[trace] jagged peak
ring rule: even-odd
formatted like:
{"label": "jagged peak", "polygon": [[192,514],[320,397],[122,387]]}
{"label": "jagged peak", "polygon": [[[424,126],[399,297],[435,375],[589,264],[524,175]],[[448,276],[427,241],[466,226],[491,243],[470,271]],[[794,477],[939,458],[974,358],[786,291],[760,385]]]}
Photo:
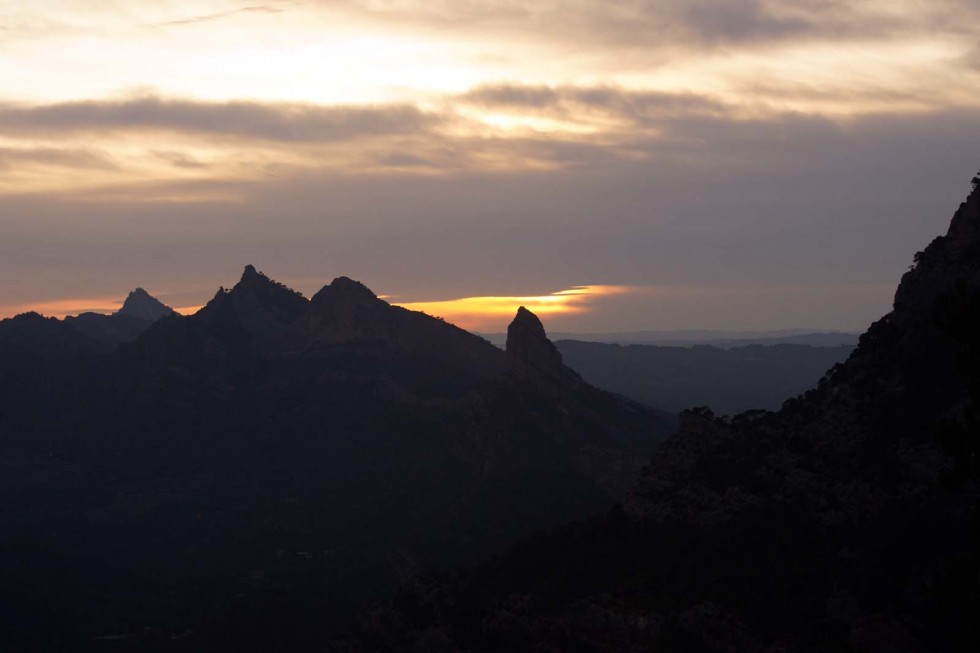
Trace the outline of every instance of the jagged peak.
{"label": "jagged peak", "polygon": [[521,328],[525,328],[532,332],[536,337],[547,338],[546,332],[544,328],[543,324],[536,314],[522,306],[520,306],[507,332],[510,333],[510,329],[516,325]]}
{"label": "jagged peak", "polygon": [[260,271],[258,271],[254,265],[249,264],[245,266],[239,282],[232,288],[230,292],[246,289],[252,289],[262,292],[270,290],[275,293],[284,296],[288,295],[296,299],[305,299],[301,293],[279,282],[272,279]]}
{"label": "jagged peak", "polygon": [[147,321],[154,321],[176,313],[173,309],[158,300],[140,286],[130,292],[117,314]]}
{"label": "jagged peak", "polygon": [[552,342],[548,339],[543,325],[539,318],[531,311],[522,306],[518,310],[513,320],[508,327],[506,346],[507,353],[523,364],[533,369],[554,374],[562,374],[565,370],[561,355]]}
{"label": "jagged peak", "polygon": [[258,271],[254,265],[249,264],[244,267],[241,277],[237,285],[249,285],[257,283],[272,283],[272,280],[262,272]]}
{"label": "jagged peak", "polygon": [[272,314],[277,321],[287,323],[299,316],[306,308],[308,301],[300,292],[270,278],[256,269],[254,265],[249,264],[245,266],[239,281],[229,291],[223,287],[218,290],[213,298],[202,311],[206,316],[212,315],[217,311],[232,311],[236,313],[247,314],[257,311]]}

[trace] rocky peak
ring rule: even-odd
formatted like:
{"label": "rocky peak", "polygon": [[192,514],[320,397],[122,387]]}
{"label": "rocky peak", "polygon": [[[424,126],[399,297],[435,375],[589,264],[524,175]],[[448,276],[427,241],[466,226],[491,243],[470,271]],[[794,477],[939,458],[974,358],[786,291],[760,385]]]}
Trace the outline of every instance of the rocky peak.
{"label": "rocky peak", "polygon": [[239,283],[246,284],[250,284],[260,282],[263,280],[268,281],[268,277],[259,271],[251,264],[247,264],[244,269]]}
{"label": "rocky peak", "polygon": [[534,370],[553,374],[563,374],[566,369],[563,364],[561,355],[552,342],[548,339],[543,325],[538,317],[522,305],[508,328],[506,346],[507,353],[524,365]]}
{"label": "rocky peak", "polygon": [[[237,311],[247,313],[264,312],[271,313],[279,322],[291,322],[305,310],[308,302],[302,294],[282,284],[271,279],[251,265],[246,265],[238,283],[225,295],[235,307]],[[223,295],[219,292],[216,301]]]}
{"label": "rocky peak", "polygon": [[377,296],[363,284],[344,276],[336,278],[328,285],[321,289],[311,300],[315,303],[322,303],[328,301],[344,300],[355,303],[370,303],[378,300]]}
{"label": "rocky peak", "polygon": [[142,288],[135,288],[127,297],[122,307],[116,314],[151,322],[154,322],[164,317],[174,314],[173,310],[152,296]]}

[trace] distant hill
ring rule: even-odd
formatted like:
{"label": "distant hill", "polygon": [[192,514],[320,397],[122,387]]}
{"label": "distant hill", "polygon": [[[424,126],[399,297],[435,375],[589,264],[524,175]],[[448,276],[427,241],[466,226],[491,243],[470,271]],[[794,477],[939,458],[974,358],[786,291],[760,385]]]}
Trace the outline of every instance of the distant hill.
{"label": "distant hill", "polygon": [[751,409],[776,410],[787,400],[814,386],[835,364],[843,362],[853,350],[854,346],[820,347],[787,344],[767,346],[755,345],[724,349],[712,346],[674,347],[639,345],[622,345],[560,340],[555,343],[567,364],[596,386],[669,411],[679,411],[697,406],[709,406],[719,414],[733,415]]}
{"label": "distant hill", "polygon": [[[617,332],[603,333],[578,333],[554,332],[551,337],[557,341],[564,340],[629,345],[644,345],[690,347],[701,345],[708,345],[721,348],[730,348],[754,345],[770,345],[791,344],[824,347],[857,346],[859,333],[798,329],[786,330],[754,332],[706,330]],[[503,346],[505,339],[505,334],[481,334],[497,346]]]}
{"label": "distant hill", "polygon": [[86,335],[110,347],[132,341],[156,321],[175,314],[172,309],[153,297],[142,288],[137,288],[128,295],[120,310],[110,315],[95,313],[83,313],[77,316],[65,318],[65,323]]}
{"label": "distant hill", "polygon": [[118,314],[58,321],[32,313],[0,321],[0,564],[0,624],[5,650],[77,650],[122,640],[137,651],[187,644],[192,650],[294,650],[312,632],[326,637],[356,609],[420,568],[480,560],[538,529],[580,517],[622,498],[656,444],[676,427],[671,416],[592,387],[565,366],[535,315],[521,309],[510,328],[507,351],[438,319],[389,305],[358,282],[340,276],[309,299],[247,266],[235,287],[220,291],[196,315],[180,317],[138,292]]}

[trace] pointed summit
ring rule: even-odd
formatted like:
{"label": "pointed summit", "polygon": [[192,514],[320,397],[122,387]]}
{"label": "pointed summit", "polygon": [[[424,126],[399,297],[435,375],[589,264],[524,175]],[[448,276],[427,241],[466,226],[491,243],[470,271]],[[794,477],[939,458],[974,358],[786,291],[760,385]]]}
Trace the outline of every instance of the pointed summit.
{"label": "pointed summit", "polygon": [[300,293],[282,284],[271,279],[251,265],[246,265],[238,283],[229,290],[219,290],[215,297],[201,310],[206,319],[229,319],[240,324],[250,324],[252,329],[264,329],[268,322],[289,324],[305,311],[309,301]]}
{"label": "pointed summit", "polygon": [[127,297],[122,307],[116,314],[152,322],[175,313],[172,309],[153,297],[142,288],[135,288]]}
{"label": "pointed summit", "polygon": [[532,369],[539,371],[557,375],[564,374],[566,369],[563,364],[561,355],[552,342],[548,339],[543,325],[537,316],[522,305],[508,328],[506,346],[506,352],[523,364]]}
{"label": "pointed summit", "polygon": [[268,279],[266,276],[256,270],[253,264],[247,264],[244,268],[242,275],[240,279],[240,283],[248,283],[263,279]]}

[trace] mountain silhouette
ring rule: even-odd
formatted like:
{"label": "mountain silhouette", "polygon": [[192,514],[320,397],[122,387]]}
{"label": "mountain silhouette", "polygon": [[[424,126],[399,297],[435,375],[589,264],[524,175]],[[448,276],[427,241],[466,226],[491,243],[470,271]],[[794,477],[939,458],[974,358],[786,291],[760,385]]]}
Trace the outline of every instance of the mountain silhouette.
{"label": "mountain silhouette", "polygon": [[683,346],[625,345],[562,339],[555,344],[566,363],[593,385],[663,409],[679,412],[695,406],[709,405],[719,414],[732,415],[753,409],[777,410],[785,400],[809,389],[833,366],[846,360],[853,350],[853,346],[814,346],[798,344],[753,345],[724,348],[708,345]]}
{"label": "mountain silhouette", "polygon": [[153,323],[162,318],[175,315],[174,311],[141,288],[137,288],[128,295],[119,311],[109,315],[90,312],[73,317],[67,317],[64,322],[80,332],[109,347],[114,347],[134,340]]}
{"label": "mountain silhouette", "polygon": [[175,314],[172,309],[153,297],[142,288],[135,288],[127,297],[122,307],[116,314],[131,317],[149,322],[154,322],[160,319]]}
{"label": "mountain silhouette", "polygon": [[[510,354],[442,320],[387,304],[359,282],[341,276],[308,299],[248,265],[233,288],[220,290],[196,315],[177,316],[137,290],[115,315],[59,321],[33,314],[0,321],[0,356],[6,373],[0,378],[0,454],[6,466],[0,526],[0,560],[9,571],[2,593],[19,607],[0,617],[10,647],[37,645],[76,648],[99,637],[123,635],[151,647],[189,630],[199,634],[190,646],[204,645],[209,634],[260,648],[293,636],[280,632],[283,620],[305,624],[294,636],[329,635],[357,607],[382,596],[413,570],[475,562],[538,530],[587,515],[621,499],[654,447],[675,427],[671,416],[588,386],[557,360],[529,366],[525,352],[554,349],[541,328]],[[139,320],[142,331],[132,339],[107,336],[116,320]],[[515,331],[538,318],[522,310]]]}
{"label": "mountain silhouette", "polygon": [[452,651],[976,651],[980,646],[976,617],[980,612],[980,335],[980,189],[976,187],[954,215],[948,232],[919,253],[897,289],[893,310],[869,328],[848,360],[833,367],[815,388],[785,403],[778,412],[752,411],[724,420],[705,407],[684,412],[680,431],[659,446],[626,501],[603,515],[527,541],[504,557],[455,576],[433,575],[411,581],[380,619],[362,621],[357,632],[334,648],[345,651],[422,650],[432,642]]}

